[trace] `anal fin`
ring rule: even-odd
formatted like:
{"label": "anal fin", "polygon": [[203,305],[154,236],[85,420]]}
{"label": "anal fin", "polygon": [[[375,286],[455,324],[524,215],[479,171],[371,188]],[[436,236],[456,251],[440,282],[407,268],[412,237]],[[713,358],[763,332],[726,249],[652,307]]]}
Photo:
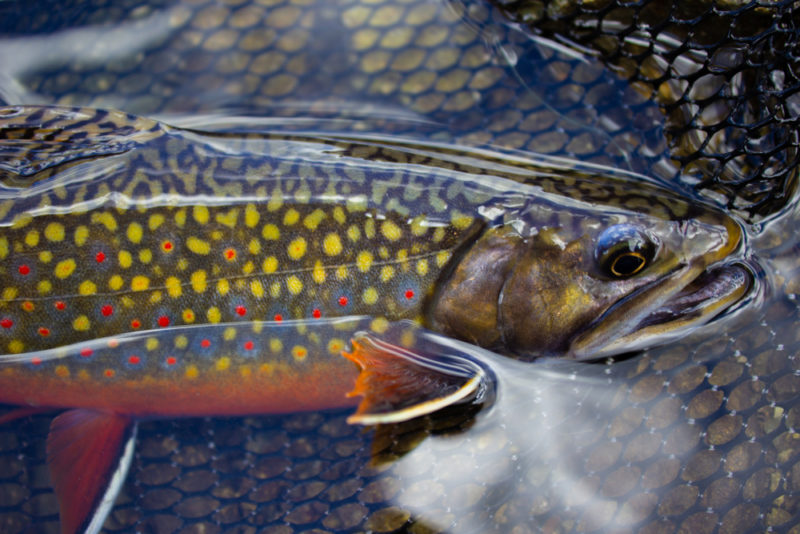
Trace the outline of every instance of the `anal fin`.
{"label": "anal fin", "polygon": [[421,346],[406,347],[368,333],[358,333],[351,342],[353,346],[352,352],[343,352],[343,356],[357,364],[361,370],[354,389],[349,396],[364,396],[355,413],[346,420],[352,424],[372,425],[402,422],[438,411],[450,405],[471,400],[482,402],[491,379],[490,371],[470,357],[448,347],[437,347],[429,342]]}
{"label": "anal fin", "polygon": [[133,454],[136,426],[129,418],[121,415],[80,409],[74,409],[61,414],[52,421],[47,442],[47,458],[52,484],[59,502],[62,534],[93,534],[99,532],[127,473]]}

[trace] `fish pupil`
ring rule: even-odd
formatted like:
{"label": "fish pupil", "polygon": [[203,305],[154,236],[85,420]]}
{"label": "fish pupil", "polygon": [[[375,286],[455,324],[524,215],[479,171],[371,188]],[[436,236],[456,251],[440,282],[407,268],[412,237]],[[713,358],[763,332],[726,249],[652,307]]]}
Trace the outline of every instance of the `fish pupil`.
{"label": "fish pupil", "polygon": [[621,255],[615,259],[611,267],[612,274],[616,276],[630,276],[635,274],[643,268],[645,263],[645,259],[639,252],[628,252]]}

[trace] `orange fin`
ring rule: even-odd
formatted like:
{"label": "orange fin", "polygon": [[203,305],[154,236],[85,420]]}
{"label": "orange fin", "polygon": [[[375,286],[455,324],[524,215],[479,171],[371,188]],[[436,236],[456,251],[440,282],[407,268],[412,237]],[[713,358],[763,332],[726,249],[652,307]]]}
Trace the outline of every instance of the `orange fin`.
{"label": "orange fin", "polygon": [[426,354],[430,347],[407,348],[367,333],[360,333],[352,340],[353,352],[342,352],[343,356],[357,364],[361,371],[354,389],[348,396],[362,395],[363,399],[354,414],[347,418],[348,423],[354,424],[371,425],[401,422],[432,413],[454,404],[471,400],[480,402],[485,398],[490,379],[490,371],[474,359],[449,347],[435,346],[436,353]]}
{"label": "orange fin", "polygon": [[135,423],[125,416],[80,409],[74,409],[61,414],[52,421],[47,442],[47,456],[52,484],[59,502],[62,534],[92,534],[99,532],[125,477],[132,458],[136,429]]}

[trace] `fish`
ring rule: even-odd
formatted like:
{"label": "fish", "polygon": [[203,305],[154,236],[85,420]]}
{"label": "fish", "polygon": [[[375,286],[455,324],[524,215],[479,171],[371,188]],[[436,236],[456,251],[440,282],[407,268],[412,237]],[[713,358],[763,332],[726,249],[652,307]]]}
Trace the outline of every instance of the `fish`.
{"label": "fish", "polygon": [[162,417],[266,414],[358,406],[349,423],[372,425],[406,420],[485,393],[492,373],[478,361],[461,368],[451,363],[470,360],[415,344],[415,327],[525,362],[543,357],[590,360],[641,349],[679,337],[747,302],[756,284],[743,250],[742,229],[736,220],[713,207],[684,199],[649,179],[577,162],[390,138],[320,135],[204,133],[120,112],[80,108],[14,106],[0,109],[0,368],[0,402],[30,409],[64,409],[53,421],[48,439],[48,464],[61,511],[62,533],[99,531],[132,458],[137,420]]}

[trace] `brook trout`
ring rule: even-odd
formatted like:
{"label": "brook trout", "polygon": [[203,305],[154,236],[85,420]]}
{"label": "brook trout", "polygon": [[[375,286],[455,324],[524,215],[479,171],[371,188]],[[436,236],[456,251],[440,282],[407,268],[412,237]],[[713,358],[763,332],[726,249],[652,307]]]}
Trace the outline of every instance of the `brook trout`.
{"label": "brook trout", "polygon": [[[40,107],[13,107],[0,111],[0,178],[4,185],[0,207],[0,344],[0,402],[25,406],[69,409],[54,420],[48,442],[49,466],[60,503],[64,533],[98,531],[130,462],[136,420],[147,417],[281,413],[351,405],[358,369],[342,353],[365,368],[355,391],[366,396],[352,422],[372,424],[411,417],[465,397],[464,387],[476,388],[474,377],[444,394],[420,381],[416,356],[435,362],[439,355],[414,345],[413,336],[399,343],[380,338],[383,331],[404,320],[500,354],[526,360],[542,356],[588,359],[639,349],[685,333],[742,301],[754,283],[741,252],[741,228],[720,211],[688,202],[647,181],[633,182],[606,169],[480,150],[467,152],[445,145],[419,145],[390,139],[206,135],[117,112]],[[384,363],[398,356],[407,364]],[[399,399],[387,408],[384,398]]]}

